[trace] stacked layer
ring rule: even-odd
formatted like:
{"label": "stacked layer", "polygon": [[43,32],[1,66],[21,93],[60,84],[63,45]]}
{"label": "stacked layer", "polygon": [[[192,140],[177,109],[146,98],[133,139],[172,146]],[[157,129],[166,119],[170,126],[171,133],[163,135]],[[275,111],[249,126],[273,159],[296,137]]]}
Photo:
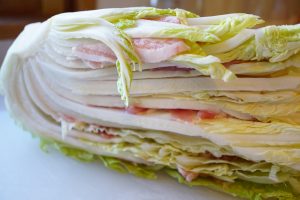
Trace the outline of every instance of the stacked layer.
{"label": "stacked layer", "polygon": [[247,14],[235,14],[207,17],[200,17],[181,9],[123,8],[60,14],[51,18],[44,23],[28,25],[9,49],[1,70],[2,87],[8,109],[16,121],[28,130],[42,138],[42,147],[52,144],[66,154],[84,160],[102,159],[105,165],[120,171],[128,171],[139,176],[155,178],[155,171],[163,169],[183,183],[191,185],[202,185],[248,199],[265,199],[273,197],[280,199],[296,199],[300,189],[300,94],[299,90],[300,78],[300,25],[274,26],[253,29],[254,26],[263,22],[259,17]]}

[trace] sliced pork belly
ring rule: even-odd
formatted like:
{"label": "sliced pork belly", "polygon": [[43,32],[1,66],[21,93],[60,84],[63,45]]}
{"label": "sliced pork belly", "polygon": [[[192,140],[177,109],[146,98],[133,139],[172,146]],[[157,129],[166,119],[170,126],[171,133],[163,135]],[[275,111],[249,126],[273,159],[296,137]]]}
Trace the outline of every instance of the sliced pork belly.
{"label": "sliced pork belly", "polygon": [[[189,50],[189,48],[182,40],[174,39],[151,39],[137,38],[133,40],[134,48],[143,63],[157,63],[168,60],[169,58],[185,51]],[[117,59],[112,50],[108,47],[102,43],[96,43],[98,44],[79,45],[74,47],[73,52],[74,50],[74,56],[86,61],[96,62],[106,64],[104,63],[114,64]]]}
{"label": "sliced pork belly", "polygon": [[148,63],[157,63],[168,60],[170,58],[176,55],[186,51],[190,49],[184,42],[184,41],[176,39],[152,39],[134,38],[133,41],[134,46],[137,53],[143,62]]}

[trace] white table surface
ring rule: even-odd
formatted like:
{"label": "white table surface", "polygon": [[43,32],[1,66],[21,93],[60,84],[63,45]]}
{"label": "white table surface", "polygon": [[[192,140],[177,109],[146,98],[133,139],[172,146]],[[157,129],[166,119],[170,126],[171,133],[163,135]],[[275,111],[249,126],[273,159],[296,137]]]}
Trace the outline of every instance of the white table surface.
{"label": "white table surface", "polygon": [[154,181],[141,179],[128,174],[121,174],[112,170],[107,169],[99,163],[83,163],[72,159],[54,151],[47,154],[39,149],[38,140],[31,137],[31,135],[16,126],[5,110],[2,96],[0,96],[0,131],[1,135],[0,144],[0,200],[97,200],[198,200],[236,200],[235,198],[201,187],[195,187],[191,188],[187,186],[179,184],[176,180],[165,175],[159,175],[158,179]]}

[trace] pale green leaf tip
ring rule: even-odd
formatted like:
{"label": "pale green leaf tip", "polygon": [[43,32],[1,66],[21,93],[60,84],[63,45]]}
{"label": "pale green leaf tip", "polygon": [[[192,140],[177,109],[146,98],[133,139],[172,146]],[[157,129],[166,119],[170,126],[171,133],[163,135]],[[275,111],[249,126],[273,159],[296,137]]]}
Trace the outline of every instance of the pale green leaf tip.
{"label": "pale green leaf tip", "polygon": [[228,70],[227,69],[224,75],[223,74],[223,79],[221,80],[225,80],[223,81],[228,82],[237,78],[237,77],[232,71]]}

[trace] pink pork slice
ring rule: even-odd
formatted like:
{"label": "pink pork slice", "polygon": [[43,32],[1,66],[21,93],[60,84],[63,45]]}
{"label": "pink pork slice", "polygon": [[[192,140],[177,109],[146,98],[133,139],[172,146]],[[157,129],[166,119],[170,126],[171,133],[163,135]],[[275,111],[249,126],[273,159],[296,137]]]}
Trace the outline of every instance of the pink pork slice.
{"label": "pink pork slice", "polygon": [[74,56],[76,56],[84,60],[91,61],[91,62],[110,63],[115,63],[116,59],[116,57],[113,51],[106,45],[102,43],[97,43],[93,44],[81,44],[73,48],[73,52]]}
{"label": "pink pork slice", "polygon": [[[158,63],[167,60],[172,57],[178,54],[191,49],[184,42],[183,40],[179,39],[167,39],[145,38],[134,38],[133,43],[134,47],[142,62],[147,63]],[[93,44],[82,44],[77,46],[73,48],[73,55],[85,61],[91,62],[91,64],[95,65],[95,62],[106,64],[114,64],[117,58],[112,50],[106,45],[102,43],[97,43]],[[179,24],[180,20],[176,17],[172,16],[166,16],[164,17],[156,18],[150,20],[159,21]]]}
{"label": "pink pork slice", "polygon": [[198,173],[194,173],[194,172],[187,171],[179,167],[178,170],[178,171],[186,180],[186,181],[190,182],[197,178],[199,175]]}
{"label": "pink pork slice", "polygon": [[181,24],[180,19],[175,16],[162,16],[164,17],[154,18],[149,18],[145,20],[149,20],[158,21],[165,22],[179,24]]}
{"label": "pink pork slice", "polygon": [[178,54],[188,50],[191,49],[182,40],[178,39],[164,39],[144,38],[137,38],[132,40],[136,51],[143,63],[158,63],[167,60],[172,57]]}
{"label": "pink pork slice", "polygon": [[[144,63],[158,63],[167,60],[172,57],[178,54],[188,50],[191,49],[186,45],[183,40],[179,39],[165,39],[143,38],[135,38],[137,39],[133,39],[133,42],[136,50],[141,59]],[[180,24],[180,20],[177,17],[173,16],[164,16],[162,17],[150,19],[149,20],[165,22],[171,23]]]}
{"label": "pink pork slice", "polygon": [[[178,39],[165,39],[143,38],[137,38],[132,40],[136,51],[140,58],[142,62],[147,63],[158,63],[167,60],[172,57],[178,54],[191,49],[182,40]],[[116,57],[112,50],[108,48],[105,44],[101,43],[96,43],[94,44],[87,44],[89,45],[82,44],[75,47],[73,51],[74,56],[86,61],[104,63],[109,63],[114,64],[116,61]]]}

